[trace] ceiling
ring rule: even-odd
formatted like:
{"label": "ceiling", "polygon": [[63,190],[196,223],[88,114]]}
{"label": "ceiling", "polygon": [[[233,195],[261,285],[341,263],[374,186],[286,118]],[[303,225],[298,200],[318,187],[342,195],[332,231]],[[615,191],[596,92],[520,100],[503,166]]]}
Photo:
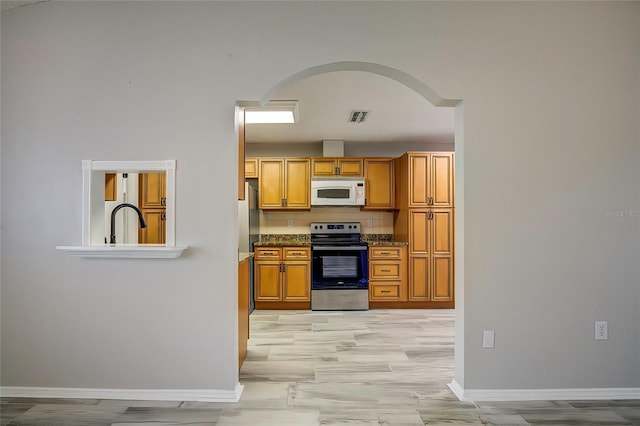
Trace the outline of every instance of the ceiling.
{"label": "ceiling", "polygon": [[[425,99],[412,90],[392,79],[371,73],[356,71],[338,71],[310,77],[293,83],[274,96],[273,100],[298,100],[300,105],[300,117],[296,124],[251,124],[246,127],[245,139],[248,143],[291,142],[302,143],[319,142],[323,140],[342,140],[346,142],[402,142],[407,143],[452,144],[454,140],[454,108],[436,108]],[[0,0],[2,11],[49,0]],[[369,112],[362,123],[349,122],[353,110]]]}
{"label": "ceiling", "polygon": [[[415,92],[397,81],[372,73],[356,71],[338,71],[314,76],[291,84],[276,95],[273,99],[284,100],[298,100],[300,104],[300,117],[296,124],[249,124],[246,128],[246,141],[250,143],[289,142],[318,142],[324,140],[342,140],[346,142],[397,142],[454,143],[454,108],[436,108]],[[353,110],[369,112],[362,123],[349,122]]]}

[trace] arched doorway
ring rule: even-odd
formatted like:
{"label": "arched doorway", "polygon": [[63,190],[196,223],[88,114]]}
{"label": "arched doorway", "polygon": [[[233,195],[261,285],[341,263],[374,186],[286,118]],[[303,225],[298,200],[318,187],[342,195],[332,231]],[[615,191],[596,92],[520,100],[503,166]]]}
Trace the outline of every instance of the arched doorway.
{"label": "arched doorway", "polygon": [[281,92],[286,88],[298,82],[312,77],[334,72],[351,71],[370,73],[393,80],[412,90],[435,107],[444,107],[455,108],[455,148],[456,156],[455,179],[456,183],[455,250],[455,306],[456,316],[455,339],[455,377],[451,387],[456,393],[456,386],[464,386],[464,234],[464,172],[463,168],[464,148],[463,128],[462,124],[463,116],[463,109],[462,100],[444,98],[422,81],[403,71],[385,65],[368,62],[352,61],[340,61],[311,67],[297,72],[282,80],[266,92],[259,100],[251,101],[238,101],[236,105],[236,126],[239,135],[242,139],[242,146],[240,150],[244,159],[244,139],[245,131],[241,113],[245,107],[265,106],[271,99],[278,99]]}

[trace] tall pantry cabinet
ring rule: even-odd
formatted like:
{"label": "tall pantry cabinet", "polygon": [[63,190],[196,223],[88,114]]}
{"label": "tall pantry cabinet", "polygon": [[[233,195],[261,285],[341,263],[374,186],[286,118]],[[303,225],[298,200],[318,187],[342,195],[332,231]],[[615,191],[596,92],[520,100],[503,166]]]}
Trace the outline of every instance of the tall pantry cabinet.
{"label": "tall pantry cabinet", "polygon": [[405,240],[409,242],[408,255],[408,301],[418,307],[439,307],[448,308],[454,306],[454,167],[454,154],[449,152],[408,152],[396,160],[396,210],[394,215],[396,240]]}

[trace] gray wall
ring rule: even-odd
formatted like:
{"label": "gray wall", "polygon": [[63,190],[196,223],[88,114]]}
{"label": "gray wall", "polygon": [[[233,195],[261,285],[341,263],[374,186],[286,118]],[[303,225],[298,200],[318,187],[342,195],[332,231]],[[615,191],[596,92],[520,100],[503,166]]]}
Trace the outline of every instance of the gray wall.
{"label": "gray wall", "polygon": [[[455,148],[453,143],[417,143],[413,142],[401,143],[384,143],[344,142],[344,155],[347,157],[398,157],[408,151],[454,151]],[[297,156],[302,157],[323,157],[323,151],[322,142],[317,142],[313,143],[252,143],[246,145],[246,156],[259,157],[289,156],[293,157]]]}
{"label": "gray wall", "polygon": [[[640,59],[640,2],[551,3],[211,2],[46,2],[2,13],[2,386],[188,389],[232,389],[237,381],[235,342],[236,218],[236,186],[229,184],[236,172],[233,108],[236,100],[259,99],[274,85],[296,72],[316,65],[345,60],[370,61],[403,70],[432,87],[441,97],[464,99],[464,151],[457,163],[463,167],[464,217],[458,228],[464,235],[464,263],[457,265],[464,290],[463,341],[459,340],[456,379],[468,389],[640,387],[640,217],[632,214],[640,209],[640,129],[638,124]],[[81,159],[130,160],[177,158],[177,243],[192,246],[182,259],[171,261],[133,260],[78,260],[53,248],[81,243]],[[610,341],[594,342],[594,320],[609,320]],[[496,349],[480,349],[481,334],[484,329],[496,330]],[[344,41],[358,39],[357,49]]]}

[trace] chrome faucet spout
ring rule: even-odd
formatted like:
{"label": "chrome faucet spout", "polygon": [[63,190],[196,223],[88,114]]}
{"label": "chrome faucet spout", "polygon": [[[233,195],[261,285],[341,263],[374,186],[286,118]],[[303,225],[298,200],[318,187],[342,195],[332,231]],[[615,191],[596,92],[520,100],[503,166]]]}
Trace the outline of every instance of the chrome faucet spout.
{"label": "chrome faucet spout", "polygon": [[115,219],[116,213],[121,209],[127,207],[134,209],[138,215],[140,224],[140,228],[146,228],[146,223],[143,217],[142,213],[138,207],[132,204],[128,203],[123,203],[118,205],[113,209],[111,213],[110,234],[110,244],[116,244]]}

